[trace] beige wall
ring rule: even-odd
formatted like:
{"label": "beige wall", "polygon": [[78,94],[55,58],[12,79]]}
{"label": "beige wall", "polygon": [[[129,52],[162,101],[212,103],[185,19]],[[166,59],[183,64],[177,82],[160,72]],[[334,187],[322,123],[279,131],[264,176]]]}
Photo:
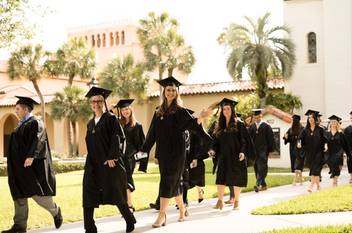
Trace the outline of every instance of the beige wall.
{"label": "beige wall", "polygon": [[349,113],[352,109],[352,27],[352,0],[323,0],[324,8],[324,26],[325,68],[325,100],[326,117],[335,114],[345,119],[349,117]]}
{"label": "beige wall", "polygon": [[[324,63],[325,65],[324,44],[325,36],[324,31],[323,8],[323,0],[293,0],[284,2],[284,23],[288,25],[291,29],[291,37],[296,47],[296,53],[297,63],[295,67],[293,75],[285,87],[285,92],[291,92],[296,95],[300,96],[303,104],[303,109],[298,113],[303,114],[307,108],[317,109],[325,114],[325,106],[324,102],[325,94],[325,76]],[[317,37],[317,63],[308,63],[308,55],[307,36],[309,32],[315,32]]]}

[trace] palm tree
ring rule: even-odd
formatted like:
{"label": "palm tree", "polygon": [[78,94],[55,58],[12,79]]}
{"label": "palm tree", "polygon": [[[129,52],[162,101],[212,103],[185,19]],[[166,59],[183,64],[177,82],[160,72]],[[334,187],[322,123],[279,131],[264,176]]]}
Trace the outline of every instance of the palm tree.
{"label": "palm tree", "polygon": [[292,74],[294,65],[296,61],[295,56],[295,47],[290,38],[282,36],[282,32],[289,35],[290,31],[287,26],[277,26],[272,28],[268,28],[269,19],[270,13],[266,13],[263,17],[259,17],[256,22],[248,17],[244,17],[248,25],[248,27],[234,23],[224,30],[218,38],[218,42],[230,48],[230,54],[227,60],[227,68],[231,76],[235,79],[241,79],[243,71],[248,71],[249,74],[252,80],[256,82],[258,94],[261,100],[260,102],[261,107],[265,106],[268,87],[267,86],[267,82],[270,73],[274,77],[281,76],[284,78],[289,78]]}
{"label": "palm tree", "polygon": [[[71,87],[75,78],[86,79],[93,77],[94,71],[96,67],[95,52],[87,46],[86,41],[82,38],[72,38],[58,49],[55,54],[52,58],[47,64],[48,69],[51,75],[56,76],[60,75],[64,75],[68,77],[68,86]],[[74,153],[74,150],[72,150],[72,145],[75,146],[76,145],[72,138],[72,132],[74,141],[75,139],[76,129],[76,120],[70,120],[66,127],[67,127],[67,135],[69,140],[70,150],[70,154]],[[67,95],[66,98],[70,98]]]}
{"label": "palm tree", "polygon": [[76,122],[80,119],[87,120],[91,114],[90,108],[89,104],[87,100],[84,96],[84,90],[76,86],[67,86],[62,93],[55,93],[55,97],[51,103],[51,115],[54,117],[52,118],[60,120],[64,118],[68,120],[72,127],[73,136],[71,138],[71,132],[69,135],[68,146],[69,144],[69,155],[74,157],[78,155],[78,150],[77,137]]}
{"label": "palm tree", "polygon": [[146,59],[146,66],[148,70],[152,70],[157,69],[158,71],[159,80],[161,80],[163,76],[165,69],[165,60],[162,59],[165,55],[165,42],[167,35],[168,31],[177,31],[178,23],[176,19],[170,18],[166,12],[162,13],[160,16],[156,16],[154,12],[149,12],[148,17],[139,21],[141,27],[137,30],[137,34],[144,51],[144,55]]}
{"label": "palm tree", "polygon": [[38,82],[42,77],[46,75],[46,63],[50,55],[51,54],[43,49],[42,45],[39,44],[34,47],[32,45],[28,45],[21,47],[16,51],[12,53],[10,58],[8,62],[8,70],[10,79],[23,78],[27,79],[31,81],[40,99],[41,105],[41,113],[44,124],[45,122],[45,104],[43,96],[39,87]]}
{"label": "palm tree", "polygon": [[64,75],[68,77],[68,86],[72,86],[74,78],[79,77],[82,79],[88,79],[93,77],[94,71],[96,67],[95,56],[95,52],[87,46],[86,41],[82,38],[72,38],[59,49],[57,51],[54,60],[51,60],[50,70],[52,75]]}
{"label": "palm tree", "polygon": [[189,74],[193,65],[195,64],[195,58],[191,46],[185,46],[184,38],[173,31],[169,31],[166,38],[165,43],[165,48],[164,48],[166,60],[165,67],[168,73],[168,76],[172,76],[174,69],[176,69],[184,73]]}
{"label": "palm tree", "polygon": [[297,109],[301,109],[302,107],[302,103],[299,96],[296,96],[291,93],[269,93],[267,97],[267,104],[272,105],[273,105],[286,112],[293,114],[294,110]]}
{"label": "palm tree", "polygon": [[139,98],[143,98],[147,87],[148,79],[144,74],[146,68],[140,63],[136,64],[132,55],[128,54],[127,56],[123,58],[117,57],[110,62],[105,68],[100,75],[100,84],[101,86],[112,90],[114,95],[124,98],[130,98],[131,93],[133,93]]}

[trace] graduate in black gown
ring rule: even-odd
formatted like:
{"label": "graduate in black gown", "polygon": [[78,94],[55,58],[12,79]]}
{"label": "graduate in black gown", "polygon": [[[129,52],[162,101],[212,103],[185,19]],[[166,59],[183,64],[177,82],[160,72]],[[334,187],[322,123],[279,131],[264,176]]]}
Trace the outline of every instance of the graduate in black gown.
{"label": "graduate in black gown", "polygon": [[249,133],[253,141],[255,148],[255,154],[254,167],[256,178],[256,186],[253,187],[256,192],[268,189],[267,188],[267,184],[265,180],[268,172],[268,159],[270,155],[274,150],[274,141],[273,132],[271,126],[267,123],[262,120],[262,109],[254,109],[253,112],[254,123],[249,127]]}
{"label": "graduate in black gown", "polygon": [[[197,187],[198,191],[198,204],[204,200],[204,192],[203,188],[205,187],[205,164],[203,160],[209,157],[207,152],[210,148],[212,144],[212,139],[204,130],[200,133],[195,131],[186,131],[186,158],[185,169],[183,177],[183,185],[184,189],[183,194],[183,200],[187,207],[188,204],[188,196],[187,198],[188,191],[194,187]],[[194,114],[194,111],[187,109],[190,114]]]}
{"label": "graduate in black gown", "polygon": [[[142,126],[136,119],[131,105],[134,99],[121,99],[115,106],[118,110],[119,121],[123,128],[124,133],[126,142],[126,149],[123,155],[123,160],[126,171],[128,184],[127,193],[128,204],[130,209],[135,210],[132,204],[132,200],[131,193],[135,190],[135,186],[133,178],[133,174],[136,164],[135,154],[140,151],[143,143],[144,143],[145,137]],[[140,162],[139,171],[146,172],[145,167],[147,166],[143,163],[148,162],[144,160]]]}
{"label": "graduate in black gown", "polygon": [[63,220],[60,208],[54,203],[53,198],[56,194],[56,183],[55,174],[52,163],[52,159],[46,130],[43,122],[31,114],[35,104],[39,104],[30,97],[19,96],[15,96],[19,99],[16,103],[15,110],[17,116],[20,120],[17,126],[11,134],[9,144],[7,162],[8,182],[11,194],[14,204],[14,210],[13,225],[10,229],[2,231],[2,233],[19,233],[26,232],[29,208],[28,207],[28,198],[32,198],[35,202],[49,212],[53,217],[56,229],[60,227]]}
{"label": "graduate in black gown", "polygon": [[247,146],[249,145],[247,141],[249,137],[248,136],[247,130],[242,122],[237,119],[234,107],[237,103],[236,101],[225,98],[218,104],[221,106],[221,110],[217,126],[214,133],[214,151],[213,153],[217,159],[217,164],[216,181],[218,192],[218,200],[214,209],[223,209],[223,199],[225,186],[230,186],[234,187],[235,198],[234,203],[234,209],[237,209],[239,205],[239,199],[241,188],[247,186],[248,179],[246,159]]}
{"label": "graduate in black gown", "polygon": [[154,144],[156,144],[155,159],[159,165],[160,177],[159,191],[160,201],[160,209],[159,214],[155,222],[152,226],[157,227],[165,226],[166,220],[166,211],[169,203],[169,199],[174,197],[179,208],[179,221],[184,221],[185,217],[186,209],[183,202],[182,195],[182,175],[184,170],[186,157],[185,144],[185,137],[184,130],[201,129],[200,123],[211,113],[210,107],[207,111],[203,110],[198,118],[194,118],[185,108],[181,107],[181,102],[178,87],[182,84],[173,77],[168,78],[158,81],[160,85],[164,87],[161,96],[161,104],[154,114],[150,127],[147,134],[145,142],[142,148],[142,152],[149,152]]}
{"label": "graduate in black gown", "polygon": [[301,185],[303,184],[303,180],[302,173],[304,165],[304,154],[302,149],[297,147],[298,138],[303,128],[302,124],[300,123],[301,117],[298,115],[293,115],[292,118],[292,124],[291,126],[285,134],[283,138],[285,144],[289,143],[290,144],[289,148],[290,156],[291,167],[291,171],[295,173],[295,175],[293,181],[293,186],[294,184],[295,186],[298,181]]}
{"label": "graduate in black gown", "polygon": [[324,153],[327,149],[327,142],[325,134],[325,130],[322,127],[318,126],[318,112],[312,110],[308,110],[305,115],[309,116],[308,117],[306,126],[301,133],[297,145],[298,148],[303,148],[305,155],[306,163],[310,170],[309,174],[311,177],[311,182],[307,192],[312,192],[315,184],[319,192],[320,188],[320,178],[322,167],[324,163]]}
{"label": "graduate in black gown", "polygon": [[[349,126],[345,128],[344,132],[348,145],[350,153],[347,154],[351,155],[352,153],[352,125],[349,125]],[[349,183],[352,184],[352,156],[347,156],[347,162],[348,172],[350,175]],[[350,115],[350,119],[352,122],[352,110],[349,115]]]}
{"label": "graduate in black gown", "polygon": [[349,156],[351,156],[350,153],[345,136],[340,128],[340,124],[341,118],[335,115],[333,115],[328,118],[330,120],[329,125],[328,132],[326,133],[328,148],[327,155],[327,159],[326,163],[327,163],[330,169],[330,177],[332,180],[332,185],[333,187],[337,186],[338,180],[343,164],[343,154],[345,153]]}
{"label": "graduate in black gown", "polygon": [[86,95],[90,99],[91,107],[94,113],[94,117],[88,122],[87,126],[86,143],[88,152],[84,171],[83,184],[83,198],[84,220],[84,226],[87,233],[96,233],[97,229],[93,218],[94,214],[94,208],[98,208],[101,205],[116,205],[126,222],[126,232],[133,232],[136,221],[127,204],[127,182],[126,173],[122,159],[122,153],[120,145],[120,125],[115,115],[107,111],[103,111],[104,102],[107,110],[105,100],[111,92],[111,91],[102,88],[92,87]]}

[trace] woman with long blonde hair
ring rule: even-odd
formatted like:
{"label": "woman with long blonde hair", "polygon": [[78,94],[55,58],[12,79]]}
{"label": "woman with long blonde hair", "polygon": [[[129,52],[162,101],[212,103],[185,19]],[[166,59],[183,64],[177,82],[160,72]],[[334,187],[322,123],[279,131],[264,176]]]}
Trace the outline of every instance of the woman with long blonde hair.
{"label": "woman with long blonde hair", "polygon": [[350,154],[345,136],[340,128],[340,124],[341,118],[335,115],[333,115],[329,117],[329,121],[330,119],[328,131],[326,136],[327,138],[328,148],[327,155],[327,159],[326,163],[327,163],[330,169],[330,177],[332,180],[332,186],[335,187],[337,186],[338,178],[343,165],[343,153]]}
{"label": "woman with long blonde hair", "polygon": [[155,112],[141,152],[149,152],[154,144],[156,144],[155,158],[157,163],[159,164],[160,176],[159,192],[160,198],[160,210],[157,218],[152,227],[156,228],[166,225],[166,212],[170,198],[175,198],[177,204],[179,208],[179,222],[183,222],[187,213],[182,196],[182,176],[185,166],[186,155],[185,140],[185,130],[203,130],[200,125],[203,120],[211,114],[211,108],[202,111],[198,118],[193,118],[186,108],[183,108],[178,89],[181,83],[172,76],[157,82],[163,87],[163,91],[161,95],[161,104]]}

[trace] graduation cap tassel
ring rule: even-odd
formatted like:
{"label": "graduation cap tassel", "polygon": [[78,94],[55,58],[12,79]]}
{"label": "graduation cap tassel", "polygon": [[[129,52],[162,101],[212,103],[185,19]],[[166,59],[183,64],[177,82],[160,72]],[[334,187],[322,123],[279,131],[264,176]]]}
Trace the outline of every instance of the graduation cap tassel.
{"label": "graduation cap tassel", "polygon": [[104,97],[104,102],[106,110],[107,113],[109,111],[107,105],[105,98]]}

